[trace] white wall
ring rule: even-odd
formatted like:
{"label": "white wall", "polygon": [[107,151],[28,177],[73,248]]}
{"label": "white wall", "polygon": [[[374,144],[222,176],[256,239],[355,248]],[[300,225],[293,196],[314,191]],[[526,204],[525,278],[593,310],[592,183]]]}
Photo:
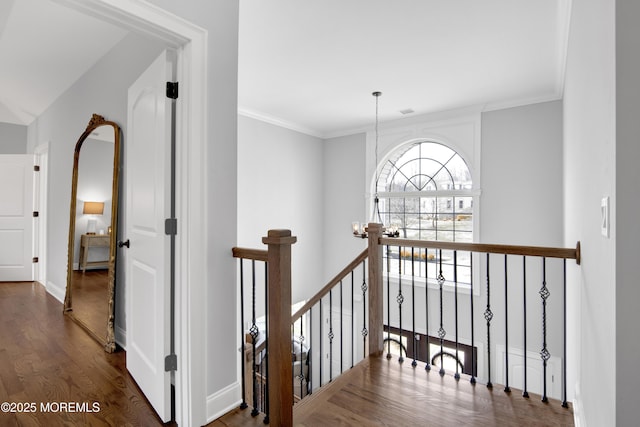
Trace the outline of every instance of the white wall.
{"label": "white wall", "polygon": [[0,123],[0,154],[27,154],[27,126],[8,123]]}
{"label": "white wall", "polygon": [[[618,395],[616,384],[617,358],[616,323],[616,284],[618,280],[616,268],[617,224],[613,220],[610,239],[600,234],[600,202],[603,197],[610,196],[612,219],[617,217],[616,170],[616,135],[615,110],[616,106],[615,35],[615,3],[607,0],[572,1],[572,14],[567,63],[564,100],[565,245],[571,245],[577,240],[581,241],[582,263],[580,268],[571,268],[568,272],[571,285],[568,292],[571,326],[569,333],[570,360],[575,361],[577,366],[569,365],[569,377],[576,386],[576,413],[581,425],[597,426],[612,425],[633,425],[616,422],[616,404],[622,396]],[[623,226],[620,232],[628,233]]]}
{"label": "white wall", "polygon": [[240,115],[238,121],[238,246],[267,249],[261,240],[269,229],[290,229],[298,239],[292,248],[292,301],[296,302],[313,296],[324,283],[322,258],[324,244],[323,235],[323,140]]}
{"label": "white wall", "polygon": [[640,225],[638,218],[640,203],[637,196],[640,171],[638,164],[640,157],[640,144],[637,139],[640,134],[640,85],[637,80],[640,75],[640,53],[638,46],[640,31],[637,22],[640,15],[640,3],[635,0],[617,0],[616,5],[616,153],[615,161],[616,203],[614,222],[617,232],[615,241],[616,265],[616,315],[615,319],[616,331],[616,424],[622,426],[637,424],[640,402],[640,375],[637,368],[637,356],[640,352],[640,330],[637,326],[638,322],[638,302],[640,302],[640,289],[638,285],[637,256],[640,239]]}

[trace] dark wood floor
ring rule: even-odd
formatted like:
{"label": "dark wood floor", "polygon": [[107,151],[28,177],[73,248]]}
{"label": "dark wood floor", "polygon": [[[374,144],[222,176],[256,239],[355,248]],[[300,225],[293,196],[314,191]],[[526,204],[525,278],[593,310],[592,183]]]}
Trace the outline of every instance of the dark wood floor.
{"label": "dark wood floor", "polygon": [[[384,358],[369,358],[310,397],[303,400],[294,407],[294,425],[307,427],[328,426],[497,426],[574,426],[572,408],[563,408],[558,400],[542,403],[539,396],[533,395],[528,399],[523,398],[520,391],[505,393],[502,387],[495,386],[492,390],[481,384],[473,386],[465,379],[458,382],[451,376],[440,377],[437,371],[426,372],[422,369],[413,369],[408,362],[401,365],[395,360],[388,361]],[[207,427],[261,426],[262,417],[250,418],[251,409],[235,410],[212,423]]]}
{"label": "dark wood floor", "polygon": [[[163,426],[126,370],[124,351],[109,354],[78,325],[62,314],[62,304],[48,294],[40,284],[28,282],[18,283],[0,283],[0,404],[7,402],[23,412],[5,412],[6,406],[2,406],[0,414],[0,426]],[[77,412],[60,410],[67,402],[71,402]],[[23,411],[34,409],[33,413]]]}

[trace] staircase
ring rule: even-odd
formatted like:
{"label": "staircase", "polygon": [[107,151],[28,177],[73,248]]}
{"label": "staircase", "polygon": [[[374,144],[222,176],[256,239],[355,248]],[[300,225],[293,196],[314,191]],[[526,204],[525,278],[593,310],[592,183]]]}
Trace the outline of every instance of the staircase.
{"label": "staircase", "polygon": [[[501,421],[531,426],[544,420],[544,425],[573,425],[573,414],[567,399],[566,374],[566,260],[580,261],[579,243],[575,249],[422,241],[385,236],[381,224],[369,224],[367,248],[305,305],[291,315],[291,247],[296,241],[288,230],[272,230],[263,240],[269,250],[233,248],[234,257],[239,258],[242,286],[241,324],[247,325],[243,363],[245,375],[242,408],[226,416],[256,419],[275,425],[450,425],[457,420],[467,423],[472,416],[474,425],[495,425]],[[256,315],[258,307],[265,307],[267,323],[261,326]],[[258,302],[262,287],[267,298]]]}

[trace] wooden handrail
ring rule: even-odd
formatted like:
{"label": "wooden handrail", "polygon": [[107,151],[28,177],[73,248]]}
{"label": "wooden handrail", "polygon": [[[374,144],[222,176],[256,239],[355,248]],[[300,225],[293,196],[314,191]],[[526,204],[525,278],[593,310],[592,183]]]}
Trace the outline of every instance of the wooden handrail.
{"label": "wooden handrail", "polygon": [[260,261],[267,261],[268,251],[266,250],[254,249],[248,248],[234,247],[232,249],[233,257],[238,258],[248,259]]}
{"label": "wooden handrail", "polygon": [[349,264],[308,301],[292,315],[292,319],[291,324],[295,323],[298,319],[325,296],[329,293],[330,290],[356,268],[361,263],[367,258],[369,250],[365,249]]}
{"label": "wooden handrail", "polygon": [[495,253],[513,255],[536,256],[554,258],[575,259],[577,264],[580,264],[580,243],[578,241],[575,249],[569,248],[562,248],[512,245],[470,243],[418,240],[399,238],[383,237],[379,239],[379,245],[400,246],[435,249],[455,250],[485,253]]}

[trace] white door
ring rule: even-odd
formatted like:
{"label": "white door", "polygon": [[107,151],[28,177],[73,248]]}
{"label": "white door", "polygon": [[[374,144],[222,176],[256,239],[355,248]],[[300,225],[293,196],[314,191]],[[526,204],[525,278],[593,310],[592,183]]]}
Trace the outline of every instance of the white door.
{"label": "white door", "polygon": [[32,251],[33,219],[33,193],[34,155],[0,155],[0,281],[33,281]]}
{"label": "white door", "polygon": [[171,116],[170,101],[166,97],[166,81],[172,81],[170,61],[167,52],[162,53],[128,90],[128,120],[127,133],[124,137],[125,156],[126,206],[124,238],[129,240],[129,248],[120,252],[126,257],[126,332],[127,336],[126,363],[129,371],[164,423],[171,417],[170,384],[170,373],[165,371],[164,359],[169,353],[169,281],[170,237],[165,234],[165,219],[170,217],[170,132]]}

